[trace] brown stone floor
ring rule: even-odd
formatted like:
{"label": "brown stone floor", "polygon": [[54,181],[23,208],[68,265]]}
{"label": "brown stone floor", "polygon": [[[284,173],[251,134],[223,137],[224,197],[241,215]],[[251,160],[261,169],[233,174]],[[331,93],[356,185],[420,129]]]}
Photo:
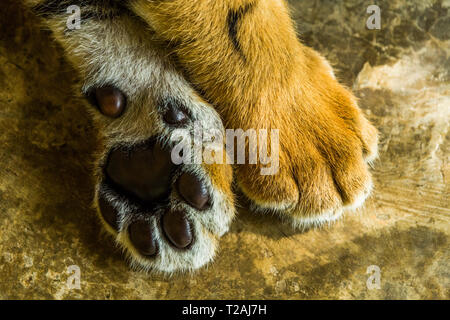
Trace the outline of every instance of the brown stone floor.
{"label": "brown stone floor", "polygon": [[[0,299],[67,299],[79,298],[114,299],[201,299],[250,298],[297,299],[332,298],[349,299],[450,299],[450,293],[450,196],[449,136],[450,102],[450,1],[395,0],[378,2],[382,10],[382,29],[371,31],[365,29],[367,1],[291,1],[300,35],[306,43],[318,49],[333,62],[342,81],[354,88],[366,113],[381,131],[381,155],[374,167],[376,189],[365,208],[330,227],[303,233],[293,232],[270,217],[264,217],[242,211],[223,241],[216,261],[194,275],[168,277],[131,272],[119,251],[113,248],[111,240],[103,236],[90,205],[93,190],[90,181],[90,155],[95,145],[95,133],[87,116],[70,89],[75,75],[46,31],[39,30],[37,19],[25,12],[17,0],[1,0],[0,16]],[[69,290],[66,285],[69,265],[78,265],[81,270],[81,289]],[[381,289],[367,289],[367,268],[373,264],[381,268]]]}

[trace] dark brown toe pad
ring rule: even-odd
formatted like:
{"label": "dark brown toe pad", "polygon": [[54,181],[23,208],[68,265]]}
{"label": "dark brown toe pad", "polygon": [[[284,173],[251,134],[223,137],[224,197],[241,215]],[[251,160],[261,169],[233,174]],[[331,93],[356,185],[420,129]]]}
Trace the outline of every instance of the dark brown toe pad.
{"label": "dark brown toe pad", "polygon": [[147,256],[153,256],[157,254],[157,244],[153,236],[153,230],[150,224],[144,221],[139,221],[131,224],[129,228],[129,234],[130,240],[133,245],[142,255]]}
{"label": "dark brown toe pad", "polygon": [[191,225],[183,211],[169,211],[163,216],[162,221],[162,227],[165,235],[171,244],[177,248],[182,249],[186,248],[192,243],[193,239],[192,229]]}
{"label": "dark brown toe pad", "polygon": [[210,196],[206,185],[195,175],[191,173],[183,173],[177,182],[177,189],[182,198],[190,205],[198,210],[204,210],[210,207]]}
{"label": "dark brown toe pad", "polygon": [[[110,151],[103,168],[105,190],[109,190],[129,204],[132,212],[122,213],[124,221],[133,221],[126,229],[129,240],[135,249],[144,257],[155,257],[162,246],[160,241],[164,241],[177,249],[189,250],[194,242],[194,228],[188,214],[188,208],[174,210],[169,207],[173,187],[183,202],[192,208],[192,212],[205,210],[211,207],[211,195],[206,182],[193,173],[185,172],[179,173],[182,168],[172,162],[170,147],[166,148],[160,145],[159,138],[155,137],[145,142],[130,146],[114,148]],[[95,99],[101,112],[106,115],[113,117],[122,112],[126,102],[125,96],[119,91],[111,87],[95,89]],[[179,127],[187,124],[190,120],[190,114],[178,103],[166,103],[160,109],[162,118],[167,125]],[[99,201],[99,207],[104,220],[117,232],[121,231],[119,212],[108,202],[108,198],[100,196]],[[157,231],[153,225],[156,220],[160,225]]]}

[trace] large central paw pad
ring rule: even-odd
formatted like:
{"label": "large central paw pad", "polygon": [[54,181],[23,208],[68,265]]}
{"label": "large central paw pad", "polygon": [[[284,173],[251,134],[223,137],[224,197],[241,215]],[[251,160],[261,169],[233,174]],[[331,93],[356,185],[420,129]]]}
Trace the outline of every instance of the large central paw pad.
{"label": "large central paw pad", "polygon": [[174,169],[171,159],[169,150],[163,150],[159,144],[150,143],[137,147],[132,150],[124,150],[118,149],[111,152],[106,167],[106,176],[119,188],[125,193],[135,198],[144,203],[154,203],[159,200],[167,198],[171,183],[171,175]]}
{"label": "large central paw pad", "polygon": [[[184,249],[190,246],[194,240],[192,223],[188,219],[187,209],[163,210],[157,210],[168,206],[173,184],[180,199],[196,210],[203,211],[211,206],[211,198],[207,185],[198,177],[192,173],[186,172],[179,174],[178,178],[173,182],[173,177],[177,172],[177,166],[172,163],[169,149],[163,149],[159,143],[149,142],[144,145],[140,145],[131,150],[127,149],[117,149],[112,151],[109,156],[105,168],[105,183],[112,191],[127,198],[127,201],[132,202],[148,211],[148,216],[159,215],[158,223],[167,241],[178,249]],[[154,239],[155,232],[149,224],[140,220],[131,223],[128,229],[129,238],[134,247],[144,256],[151,256],[157,253],[157,243]],[[120,223],[120,212],[109,204],[102,196],[100,202],[100,208],[104,219],[112,227],[117,229]]]}
{"label": "large central paw pad", "polygon": [[[154,126],[162,128],[159,133],[141,142],[135,143],[126,142],[117,144],[106,152],[102,164],[101,180],[97,189],[97,202],[100,215],[108,230],[116,236],[117,243],[125,249],[134,265],[146,270],[151,269],[167,272],[196,269],[213,259],[219,236],[226,232],[234,214],[231,186],[232,173],[230,168],[226,165],[185,164],[177,165],[172,160],[172,144],[168,136],[175,128],[186,128],[188,133],[195,120],[206,126],[216,126],[221,121],[210,121],[216,115],[208,105],[201,105],[201,109],[195,109],[185,112],[186,106],[180,107],[171,103],[159,107],[160,121]],[[122,96],[115,90],[106,90],[102,88],[96,91],[97,102],[99,110],[114,110],[115,99]],[[101,112],[112,119],[111,112]]]}

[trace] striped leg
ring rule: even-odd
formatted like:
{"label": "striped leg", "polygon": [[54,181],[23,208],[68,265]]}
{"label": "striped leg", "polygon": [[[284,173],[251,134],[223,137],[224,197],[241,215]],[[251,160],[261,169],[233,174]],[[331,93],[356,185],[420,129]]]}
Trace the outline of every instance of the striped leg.
{"label": "striped leg", "polygon": [[337,219],[345,209],[351,209],[361,206],[371,191],[372,181],[367,164],[377,156],[377,130],[365,119],[351,92],[338,83],[328,62],[315,51],[303,45],[298,40],[284,0],[130,0],[129,4],[138,15],[150,25],[161,38],[171,43],[173,52],[190,81],[216,106],[227,128],[279,130],[279,170],[270,175],[260,175],[266,164],[247,164],[236,167],[236,178],[238,186],[253,203],[256,210],[276,212],[293,225],[300,228]]}

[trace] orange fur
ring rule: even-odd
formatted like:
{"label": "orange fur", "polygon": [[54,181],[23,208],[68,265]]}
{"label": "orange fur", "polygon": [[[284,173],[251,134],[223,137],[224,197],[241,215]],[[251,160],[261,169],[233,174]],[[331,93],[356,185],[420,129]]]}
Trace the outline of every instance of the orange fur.
{"label": "orange fur", "polygon": [[[377,131],[364,117],[350,91],[339,84],[326,60],[313,50],[301,44],[296,37],[295,30],[284,1],[278,0],[186,0],[154,1],[134,0],[131,5],[134,11],[147,21],[157,34],[174,45],[174,53],[189,78],[217,108],[223,119],[227,128],[280,129],[280,172],[274,176],[260,176],[260,165],[244,165],[236,167],[236,176],[239,187],[258,207],[277,210],[284,215],[300,218],[318,216],[327,212],[338,213],[344,206],[354,206],[371,191],[371,178],[366,162],[371,160],[377,155]],[[227,20],[230,10],[243,10],[247,11],[237,23],[237,37],[240,47],[240,52],[233,46],[227,27]]]}

